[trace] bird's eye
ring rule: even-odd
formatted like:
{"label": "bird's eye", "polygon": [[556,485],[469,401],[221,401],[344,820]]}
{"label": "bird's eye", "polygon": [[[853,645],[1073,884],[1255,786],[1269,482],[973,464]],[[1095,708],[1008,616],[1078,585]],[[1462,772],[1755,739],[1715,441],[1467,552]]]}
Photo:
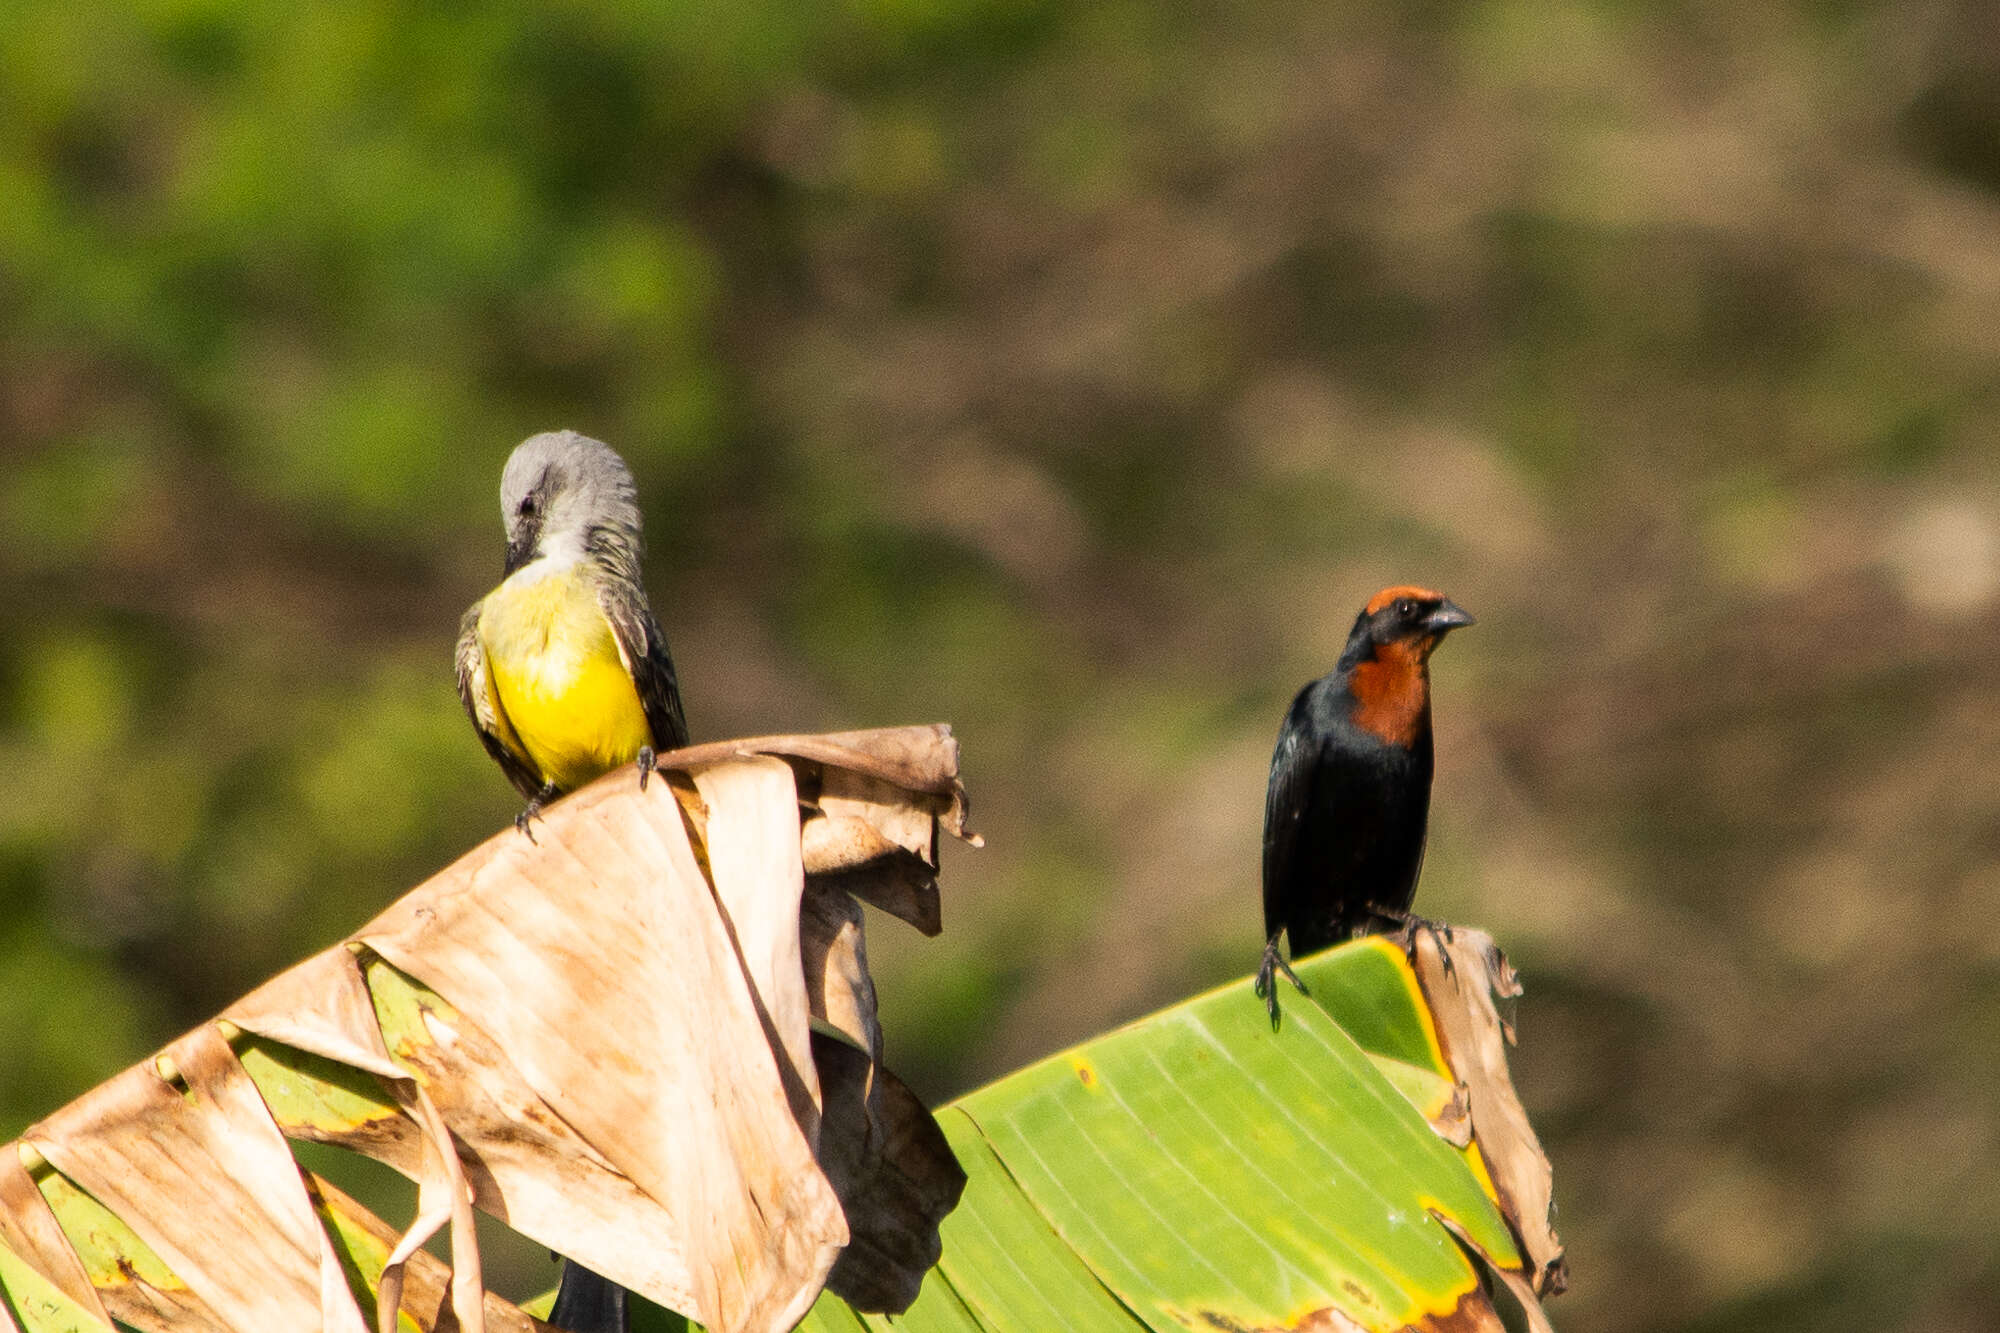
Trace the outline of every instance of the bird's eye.
{"label": "bird's eye", "polygon": [[1395,606],[1395,610],[1400,617],[1409,617],[1415,612],[1415,603],[1410,599],[1404,598],[1398,600]]}
{"label": "bird's eye", "polygon": [[536,500],[532,495],[523,499],[519,507],[519,513],[524,517],[531,517],[536,511]]}

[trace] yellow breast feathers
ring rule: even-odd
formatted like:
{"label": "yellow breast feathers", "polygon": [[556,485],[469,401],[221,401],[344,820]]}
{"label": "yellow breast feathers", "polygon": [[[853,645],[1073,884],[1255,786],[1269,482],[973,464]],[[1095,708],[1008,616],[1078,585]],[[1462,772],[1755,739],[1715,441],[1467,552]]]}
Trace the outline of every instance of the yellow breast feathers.
{"label": "yellow breast feathers", "polygon": [[562,791],[569,791],[632,759],[653,740],[635,686],[624,664],[613,630],[601,611],[587,564],[579,563],[523,581],[517,574],[483,601],[477,628],[499,709],[512,728],[533,767]]}

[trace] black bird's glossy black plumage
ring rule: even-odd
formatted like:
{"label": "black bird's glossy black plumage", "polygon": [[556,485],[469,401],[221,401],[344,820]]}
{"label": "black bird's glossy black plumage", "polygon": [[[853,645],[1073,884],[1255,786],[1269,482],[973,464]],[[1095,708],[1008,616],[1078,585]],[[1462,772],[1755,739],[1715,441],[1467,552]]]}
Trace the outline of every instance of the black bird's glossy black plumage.
{"label": "black bird's glossy black plumage", "polygon": [[1257,987],[1277,1019],[1273,970],[1286,968],[1277,947],[1280,934],[1287,936],[1292,957],[1304,956],[1365,933],[1408,923],[1424,853],[1434,764],[1428,672],[1429,655],[1449,630],[1473,623],[1470,616],[1435,591],[1408,587],[1384,589],[1359,614],[1335,669],[1299,690],[1281,725],[1270,769],[1263,843],[1263,900],[1267,945]]}
{"label": "black bird's glossy black plumage", "polygon": [[1425,846],[1434,757],[1428,711],[1408,744],[1392,744],[1355,724],[1343,673],[1337,671],[1304,686],[1288,712],[1274,752],[1267,798],[1264,844],[1264,914],[1267,939],[1284,930],[1294,956],[1320,951],[1383,922],[1382,911],[1409,912]]}

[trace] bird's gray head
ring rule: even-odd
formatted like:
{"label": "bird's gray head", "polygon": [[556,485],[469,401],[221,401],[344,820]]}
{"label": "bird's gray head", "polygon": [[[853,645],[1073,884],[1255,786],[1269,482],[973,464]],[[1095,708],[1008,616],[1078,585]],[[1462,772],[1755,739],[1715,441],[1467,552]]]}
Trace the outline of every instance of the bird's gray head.
{"label": "bird's gray head", "polygon": [[641,518],[634,481],[622,458],[606,444],[569,430],[536,434],[516,447],[505,466],[501,483],[501,506],[508,539],[505,572],[510,574],[541,555],[581,555],[593,529],[602,529],[629,547],[636,561],[641,543]]}

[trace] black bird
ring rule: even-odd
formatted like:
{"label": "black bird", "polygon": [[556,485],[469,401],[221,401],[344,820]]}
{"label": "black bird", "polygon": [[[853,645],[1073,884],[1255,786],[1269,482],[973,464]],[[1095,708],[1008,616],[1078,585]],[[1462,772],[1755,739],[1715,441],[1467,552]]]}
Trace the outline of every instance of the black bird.
{"label": "black bird", "polygon": [[1300,690],[1283,721],[1273,755],[1267,794],[1263,858],[1263,897],[1267,943],[1255,986],[1277,1023],[1274,969],[1299,982],[1279,951],[1279,935],[1288,935],[1293,958],[1393,925],[1422,924],[1409,914],[1425,847],[1433,758],[1428,659],[1448,631],[1475,623],[1470,615],[1435,591],[1402,585],[1378,592],[1359,614],[1334,670]]}

